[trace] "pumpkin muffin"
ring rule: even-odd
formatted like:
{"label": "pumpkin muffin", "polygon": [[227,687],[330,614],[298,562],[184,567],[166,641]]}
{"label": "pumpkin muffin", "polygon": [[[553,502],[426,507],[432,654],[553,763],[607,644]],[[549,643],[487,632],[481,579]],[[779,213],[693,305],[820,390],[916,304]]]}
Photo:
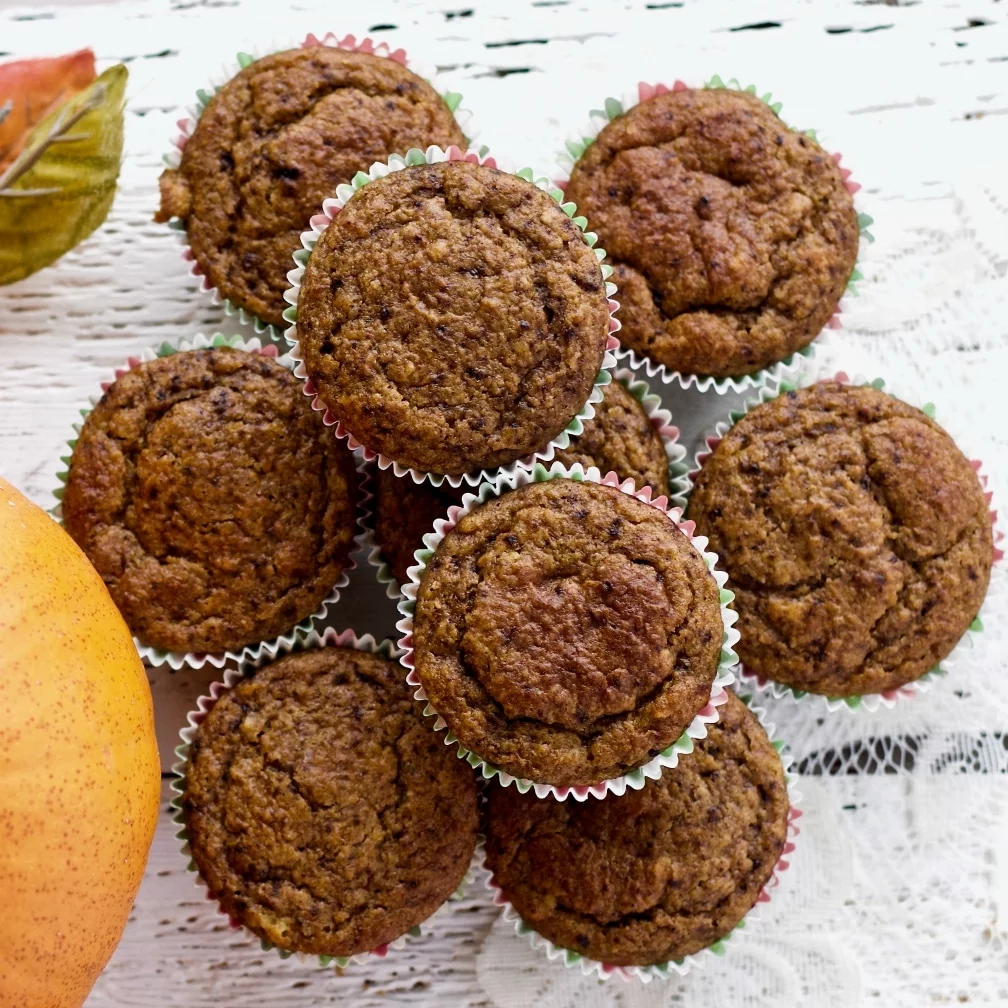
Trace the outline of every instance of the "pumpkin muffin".
{"label": "pumpkin muffin", "polygon": [[[583,434],[571,439],[570,448],[555,453],[555,458],[568,467],[580,462],[584,467],[597,466],[603,475],[612,470],[622,479],[632,478],[637,486],[651,485],[658,495],[670,495],[668,459],[662,439],[652,426],[639,401],[617,380],[605,386],[604,399],[595,405],[595,416],[584,424]],[[435,519],[445,517],[450,506],[461,504],[464,493],[474,491],[468,487],[452,488],[447,482],[438,488],[395,477],[391,469],[380,471],[375,479],[375,539],[393,575],[400,585],[408,582],[407,569],[415,563],[414,553],[422,544],[422,537],[432,530]]]}
{"label": "pumpkin muffin", "polygon": [[640,401],[631,394],[622,382],[615,380],[605,387],[603,401],[594,405],[596,415],[584,424],[583,434],[571,439],[570,447],[556,452],[554,457],[568,467],[580,462],[583,467],[597,466],[603,476],[613,470],[621,479],[632,478],[638,488],[648,485],[659,495],[670,496],[669,461],[662,438],[652,425]]}
{"label": "pumpkin muffin", "polygon": [[830,319],[854,269],[860,239],[857,215],[836,161],[808,136],[787,127],[766,103],[747,93],[727,89],[683,90],[649,98],[607,124],[573,167],[566,193],[598,234],[612,262],[620,300],[623,344],[678,372],[726,377],[754,372],[784,358],[808,344]]}
{"label": "pumpkin muffin", "polygon": [[432,531],[436,519],[446,517],[449,508],[454,505],[461,505],[463,494],[475,492],[468,486],[456,488],[445,482],[439,488],[427,483],[417,485],[411,478],[398,478],[390,469],[378,471],[374,477],[374,535],[383,557],[399,586],[409,582],[408,569],[416,563],[413,553],[422,547],[423,536]]}
{"label": "pumpkin muffin", "polygon": [[980,609],[988,584],[993,555],[992,528],[982,490],[973,468],[943,429],[921,411],[872,387],[823,382],[799,391],[788,392],[751,410],[724,436],[702,468],[690,498],[689,515],[727,570],[739,617],[739,655],[752,673],[830,697],[890,691],[923,675],[952,650]]}
{"label": "pumpkin muffin", "polygon": [[578,229],[549,195],[521,177],[469,162],[447,162],[406,168],[371,182],[356,192],[320,236],[304,271],[297,304],[297,332],[305,367],[323,402],[361,443],[399,463],[426,472],[451,475],[507,464],[538,450],[562,432],[588,399],[604,357],[608,336],[608,304],[601,267]]}
{"label": "pumpkin muffin", "polygon": [[560,787],[594,785],[642,765],[676,741],[708,701],[720,657],[723,630],[717,583],[688,539],[663,512],[613,487],[561,478],[525,486],[483,504],[461,519],[439,544],[422,575],[414,612],[413,636],[415,671],[432,705],[464,747],[513,776]]}
{"label": "pumpkin muffin", "polygon": [[727,935],[754,905],[785,847],[789,806],[784,770],[776,751],[759,722],[742,701],[730,693],[719,720],[672,773],[604,801],[542,801],[509,787],[491,787],[486,797],[486,862],[503,894],[526,923],[556,945],[612,966],[645,966],[664,963],[699,951]]}
{"label": "pumpkin muffin", "polygon": [[352,455],[325,428],[293,374],[275,361],[255,353],[223,348],[185,351],[138,365],[113,382],[85,421],[72,454],[63,504],[64,525],[101,575],[131,630],[143,643],[165,651],[219,653],[278,636],[313,613],[336,584],[353,548],[358,488]]}
{"label": "pumpkin muffin", "polygon": [[475,849],[478,824],[477,791],[473,772],[424,725],[397,663],[349,648],[324,647],[283,657],[224,693],[197,729],[189,753],[181,806],[193,858],[211,894],[230,916],[281,949],[314,955],[347,956],[380,948],[426,920],[461,884]]}
{"label": "pumpkin muffin", "polygon": [[445,101],[426,81],[392,59],[320,45],[275,53],[249,64],[212,96],[184,147],[179,167],[161,173],[161,202],[155,220],[183,219],[195,261],[221,295],[273,325],[281,325],[288,271],[309,219],[342,183],[392,154],[429,146],[465,145],[465,138]]}

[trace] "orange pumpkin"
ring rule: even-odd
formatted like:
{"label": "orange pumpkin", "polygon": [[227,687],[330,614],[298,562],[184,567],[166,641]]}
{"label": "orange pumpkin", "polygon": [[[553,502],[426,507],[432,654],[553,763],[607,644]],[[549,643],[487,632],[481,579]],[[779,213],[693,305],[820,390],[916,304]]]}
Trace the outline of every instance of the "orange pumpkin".
{"label": "orange pumpkin", "polygon": [[0,894],[0,1004],[5,1008],[79,1008],[119,940],[143,874],[158,815],[161,779],[149,687],[128,630],[100,578],[72,539],[46,514],[0,478]]}

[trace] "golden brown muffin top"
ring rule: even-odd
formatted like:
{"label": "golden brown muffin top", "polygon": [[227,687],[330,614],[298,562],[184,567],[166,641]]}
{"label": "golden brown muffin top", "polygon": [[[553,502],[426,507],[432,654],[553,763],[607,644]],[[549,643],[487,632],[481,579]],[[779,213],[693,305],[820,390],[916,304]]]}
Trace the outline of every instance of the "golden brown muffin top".
{"label": "golden brown muffin top", "polygon": [[132,632],[144,643],[166,651],[218,653],[276,637],[313,613],[336,584],[353,548],[358,490],[353,458],[324,426],[289,369],[257,353],[220,348],[184,351],[139,365],[116,379],[86,419],[71,458],[63,506],[64,525],[103,578]]}
{"label": "golden brown muffin top", "polygon": [[324,647],[281,658],[224,694],[199,726],[190,750],[182,808],[194,859],[212,895],[232,917],[282,949],[318,955],[347,956],[385,945],[427,919],[460,885],[475,850],[478,823],[475,775],[425,724],[398,663],[348,648]]}
{"label": "golden brown muffin top", "polygon": [[581,802],[543,800],[509,787],[493,786],[488,792],[486,823],[486,860],[496,883],[527,924],[557,945],[609,965],[644,966],[674,960],[698,951],[728,934],[755,903],[784,848],[789,804],[781,761],[759,722],[742,701],[729,692],[719,720],[678,764],[638,791]]}
{"label": "golden brown muffin top", "polygon": [[464,746],[514,776],[557,786],[589,786],[642,765],[677,740],[708,700],[720,656],[722,629],[718,587],[700,555],[663,512],[612,487],[557,478],[521,487],[470,511],[442,540],[423,573],[416,601],[413,631],[416,673],[432,704]]}
{"label": "golden brown muffin top", "polygon": [[506,464],[540,449],[565,428],[587,401],[603,359],[608,336],[608,303],[600,266],[577,228],[549,195],[519,176],[466,162],[450,162],[406,168],[372,182],[357,191],[321,235],[306,266],[297,304],[297,329],[306,368],[325,404],[365,446],[409,467],[451,475]]}
{"label": "golden brown muffin top", "polygon": [[921,411],[875,388],[824,382],[779,397],[751,410],[725,435],[703,467],[689,502],[689,514],[727,572],[739,615],[739,655],[752,671],[798,688],[837,697],[888,691],[923,675],[949,652],[976,616],[987,589],[993,553],[991,523],[980,484],[970,464],[944,430]]}
{"label": "golden brown muffin top", "polygon": [[293,253],[301,248],[300,235],[336,187],[393,153],[405,154],[408,149],[466,144],[450,109],[430,84],[394,60],[325,45],[277,52],[249,64],[212,96],[184,147],[179,168],[166,170],[161,177],[161,205],[155,220],[182,217],[196,261],[222,295],[271,324],[281,325]]}
{"label": "golden brown muffin top", "polygon": [[622,479],[633,478],[637,489],[649,484],[658,495],[670,495],[668,455],[661,437],[652,424],[640,401],[617,379],[604,388],[603,401],[594,404],[595,416],[585,422],[583,434],[572,438],[569,448],[556,451],[554,458],[568,467],[580,462],[584,468],[596,466],[603,476],[612,470]]}
{"label": "golden brown muffin top", "polygon": [[809,343],[830,319],[854,269],[859,241],[858,220],[836,161],[808,136],[787,127],[764,102],[754,96],[729,89],[683,90],[646,99],[606,125],[574,166],[566,193],[598,234],[612,262],[620,302],[621,342],[682,373],[727,376],[753,372],[784,358]]}
{"label": "golden brown muffin top", "polygon": [[[555,453],[555,458],[567,466],[580,462],[584,467],[597,466],[603,475],[613,469],[622,479],[632,478],[638,487],[650,484],[658,494],[669,495],[668,457],[661,437],[654,428],[639,401],[617,380],[606,386],[602,402],[594,405],[596,416],[585,422],[583,434],[572,438],[569,448]],[[435,519],[446,517],[449,506],[461,504],[464,493],[473,491],[471,487],[452,488],[447,482],[436,488],[427,483],[417,484],[410,478],[397,478],[391,469],[379,471],[375,477],[374,527],[376,541],[393,575],[400,585],[408,582],[407,570],[415,563],[414,552],[422,546],[422,536],[432,531]]]}

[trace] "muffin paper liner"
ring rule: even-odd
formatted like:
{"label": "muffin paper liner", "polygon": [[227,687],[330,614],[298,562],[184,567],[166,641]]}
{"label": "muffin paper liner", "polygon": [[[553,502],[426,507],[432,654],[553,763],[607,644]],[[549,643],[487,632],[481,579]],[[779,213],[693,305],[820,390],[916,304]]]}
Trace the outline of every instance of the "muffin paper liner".
{"label": "muffin paper liner", "polygon": [[[176,836],[181,842],[188,869],[194,876],[194,885],[203,892],[210,902],[217,904],[192,857],[182,806],[190,747],[198,727],[220,697],[243,679],[254,675],[255,671],[276,658],[293,652],[325,647],[344,647],[379,655],[394,662],[401,653],[390,640],[377,641],[370,633],[358,637],[351,628],[340,632],[329,626],[321,635],[317,630],[300,631],[282,642],[275,653],[247,657],[238,668],[227,668],[222,679],[209,685],[209,693],[198,698],[196,709],[187,713],[187,725],[180,730],[181,743],[174,751],[177,758],[172,767],[170,808],[173,822],[179,826]],[[439,911],[391,942],[369,951],[343,957],[297,953],[283,949],[260,937],[219,907],[221,913],[228,917],[232,928],[252,934],[260,943],[264,951],[275,950],[283,960],[295,956],[304,963],[315,963],[323,967],[341,968],[364,961],[373,956],[384,957],[389,951],[402,948],[410,938],[420,937],[422,930]],[[471,867],[448,902],[461,899],[474,878]]]}
{"label": "muffin paper liner", "polygon": [[[999,545],[1005,536],[997,524],[998,512],[991,507],[992,493],[987,490],[988,478],[979,459],[971,459],[962,446],[966,442],[945,427],[949,435],[966,455],[981,484],[993,527],[994,559],[989,587],[980,611],[951,652],[931,669],[917,679],[882,693],[836,697],[813,693],[762,677],[741,663],[737,671],[741,687],[767,693],[777,699],[789,699],[797,703],[815,704],[830,712],[864,710],[875,712],[881,707],[892,708],[899,698],[908,699],[928,689],[937,678],[947,675],[955,665],[961,663],[972,648],[974,635],[983,632],[985,623],[998,611],[998,595],[1002,588],[998,565],[1005,555]],[[824,381],[834,381],[857,386],[869,385],[918,408],[930,418],[935,419],[935,404],[921,401],[912,389],[894,387],[881,377],[870,380],[863,376],[849,377],[844,371],[834,374],[805,375],[798,382],[781,382],[776,389],[764,386],[738,410],[731,411],[703,440],[703,447],[696,453],[693,466],[688,475],[689,494],[703,465],[728,431],[753,408],[776,398],[781,394]]]}
{"label": "muffin paper liner", "polygon": [[552,459],[557,448],[567,448],[571,437],[582,433],[584,421],[594,416],[594,403],[601,401],[604,387],[611,379],[610,371],[617,363],[613,351],[620,349],[615,334],[621,325],[614,315],[619,306],[613,298],[617,288],[610,280],[613,268],[604,262],[605,251],[596,247],[597,236],[585,230],[587,223],[583,217],[576,216],[576,205],[563,201],[563,194],[548,179],[535,177],[531,168],[511,172],[548,193],[573,222],[599,262],[605,283],[609,312],[609,335],[601,367],[587,401],[567,426],[542,449],[506,466],[476,470],[457,476],[430,473],[404,466],[389,457],[368,448],[352,434],[321,400],[314,383],[305,370],[296,327],[297,303],[305,267],[320,236],[356,191],[371,182],[408,167],[452,161],[463,161],[503,170],[496,159],[476,150],[464,151],[453,145],[445,149],[432,145],[424,151],[415,148],[408,151],[405,156],[392,155],[386,163],[375,162],[368,173],[360,172],[349,183],[337,187],[336,196],[323,202],[321,212],[310,219],[311,229],[301,235],[303,249],[294,253],[295,268],[287,274],[291,285],[284,297],[292,307],[285,310],[284,317],[291,324],[285,333],[291,356],[298,363],[294,373],[304,380],[304,393],[312,398],[312,408],[323,413],[325,425],[334,426],[336,436],[346,440],[353,451],[361,451],[366,461],[376,460],[380,469],[392,468],[396,476],[408,475],[418,484],[427,481],[436,486],[446,481],[454,488],[466,483],[473,487],[491,478],[501,471],[513,471],[519,467],[532,465],[535,461]]}
{"label": "muffin paper liner", "polygon": [[[842,305],[838,305],[825,329],[809,343],[784,359],[754,373],[728,377],[688,374],[673,370],[626,346],[622,352],[635,368],[644,368],[649,378],[657,378],[666,384],[677,384],[685,390],[694,385],[700,393],[712,390],[719,394],[731,391],[740,392],[757,387],[768,381],[792,380],[807,371],[819,345],[823,344],[827,330],[841,328]],[[641,102],[664,93],[685,90],[690,86],[676,79],[672,84],[642,82],[619,98],[607,97],[601,109],[593,109],[586,124],[567,139],[556,159],[562,174],[556,181],[557,186],[565,190],[573,166],[607,124]],[[769,93],[760,93],[754,85],[743,86],[734,78],[725,81],[717,74],[701,85],[706,89],[727,89],[741,91],[757,96],[779,116],[782,105]],[[832,156],[840,168],[845,186],[853,197],[862,187],[852,180],[850,170],[841,165],[841,155],[835,152]],[[875,240],[869,229],[874,219],[858,209],[857,217],[861,238],[869,243]],[[844,295],[857,296],[856,283],[864,278],[856,262]],[[803,134],[820,143],[816,130],[808,129]]]}
{"label": "muffin paper liner", "polygon": [[[368,37],[357,38],[350,33],[340,38],[330,31],[320,37],[310,33],[299,43],[274,43],[252,53],[238,52],[234,61],[224,65],[220,74],[209,82],[208,87],[196,90],[196,102],[185,110],[187,115],[177,121],[179,135],[173,140],[171,150],[161,158],[168,168],[177,168],[181,161],[181,154],[207,104],[216,92],[240,71],[256,60],[287,49],[323,46],[364,53],[392,60],[412,71],[436,87],[437,70],[408,57],[403,48],[392,49],[386,42],[376,42]],[[184,220],[174,217],[166,225],[175,232],[182,246],[182,258],[190,264],[189,274],[200,279],[200,290],[211,295],[214,303],[223,305],[226,315],[237,318],[241,324],[252,325],[257,334],[266,333],[270,339],[280,340],[282,328],[264,321],[246,309],[221,296],[200,267],[189,244]],[[469,142],[474,139],[471,110],[461,107],[462,94],[446,90],[439,93]]]}
{"label": "muffin paper liner", "polygon": [[767,711],[753,705],[751,697],[740,695],[760,722],[783,764],[790,807],[788,812],[786,841],[770,877],[760,892],[754,905],[729,933],[700,951],[675,960],[647,966],[616,966],[591,959],[573,950],[556,945],[524,921],[496,883],[486,863],[485,843],[481,843],[477,853],[480,867],[483,871],[485,887],[492,893],[494,904],[502,908],[502,917],[513,924],[516,935],[526,940],[533,949],[541,950],[550,961],[558,961],[568,968],[579,969],[584,976],[594,975],[603,980],[617,977],[625,981],[639,980],[645,983],[684,975],[692,969],[704,967],[710,961],[725,955],[729,939],[760,914],[762,905],[770,901],[772,891],[780,884],[780,875],[790,867],[789,857],[795,849],[795,839],[800,832],[798,821],[803,814],[799,807],[802,796],[796,786],[798,778],[791,771],[792,755],[783,741],[774,740],[774,725],[767,720]]}
{"label": "muffin paper liner", "polygon": [[[134,643],[141,658],[151,666],[167,665],[176,671],[185,666],[201,669],[206,663],[220,669],[228,662],[237,663],[248,660],[275,656],[282,647],[292,645],[299,634],[309,631],[316,623],[325,619],[329,610],[339,599],[341,590],[349,583],[349,575],[356,565],[354,554],[361,543],[364,532],[361,525],[364,503],[370,498],[369,475],[358,459],[354,462],[359,476],[356,521],[358,531],[338,580],[316,610],[284,634],[274,639],[247,645],[239,650],[213,654],[201,652],[168,652],[143,643],[134,635]],[[103,393],[117,379],[140,364],[181,352],[205,348],[228,347],[272,358],[291,371],[294,362],[286,355],[280,356],[276,347],[255,337],[247,340],[238,335],[226,336],[218,333],[208,337],[202,334],[172,342],[164,341],[128,358],[101,387]],[[58,503],[50,512],[62,525],[62,502],[73,450],[84,421],[102,396],[90,396],[90,407],[80,410],[81,422],[73,424],[74,436],[67,441],[68,453],[60,458],[66,467],[56,473],[61,486],[53,491]]]}
{"label": "muffin paper liner", "polygon": [[[675,768],[680,755],[693,752],[694,740],[706,738],[707,726],[719,720],[718,707],[727,701],[726,689],[735,679],[733,671],[739,660],[734,648],[740,637],[734,625],[738,615],[729,607],[735,595],[724,587],[728,576],[716,567],[717,555],[707,550],[707,538],[694,535],[694,524],[683,519],[681,509],[668,506],[665,496],[652,497],[649,485],[637,490],[632,479],[621,481],[613,471],[604,476],[594,466],[586,470],[578,463],[568,469],[556,460],[549,469],[538,463],[532,468],[500,473],[495,479],[482,485],[477,494],[465,494],[462,505],[449,508],[447,518],[435,520],[433,531],[423,537],[424,546],[415,552],[417,564],[409,568],[410,583],[403,586],[398,608],[403,617],[395,626],[401,632],[400,645],[404,652],[400,660],[408,671],[407,682],[416,688],[414,698],[425,703],[424,715],[433,718],[434,731],[446,730],[445,745],[458,745],[458,757],[463,758],[487,780],[496,777],[502,786],[514,785],[522,794],[531,790],[539,798],[586,800],[589,796],[600,799],[608,794],[623,795],[628,787],[639,791],[648,779],[658,779],[665,768]],[[552,480],[559,477],[592,482],[613,487],[650,505],[666,515],[701,555],[718,586],[723,630],[720,658],[708,701],[677,740],[648,762],[622,775],[590,786],[562,787],[517,778],[464,747],[431,704],[417,676],[414,665],[413,623],[417,591],[427,563],[444,537],[467,514],[490,499],[525,485]]]}
{"label": "muffin paper liner", "polygon": [[[670,500],[679,505],[684,501],[689,486],[688,475],[689,466],[685,461],[686,449],[679,442],[679,428],[672,423],[672,414],[662,406],[660,397],[652,393],[647,383],[639,378],[630,368],[621,367],[612,374],[613,380],[618,381],[639,401],[652,426],[662,439],[668,460],[668,469],[671,491]],[[375,533],[376,512],[373,492],[368,499],[368,508],[362,512],[361,525],[364,530],[360,543],[367,551],[367,562],[375,568],[377,581],[385,587],[387,597],[397,601],[400,597],[400,587],[385,559]]]}

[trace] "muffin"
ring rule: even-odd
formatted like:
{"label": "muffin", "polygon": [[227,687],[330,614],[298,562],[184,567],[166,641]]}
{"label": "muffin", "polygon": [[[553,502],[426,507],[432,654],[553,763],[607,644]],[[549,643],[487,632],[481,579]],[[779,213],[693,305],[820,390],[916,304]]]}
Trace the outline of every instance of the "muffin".
{"label": "muffin", "polygon": [[854,269],[859,243],[858,217],[836,161],[811,138],[786,126],[766,103],[747,93],[727,89],[683,90],[650,97],[607,124],[574,165],[566,191],[607,249],[620,293],[621,343],[683,374],[734,376],[758,371],[806,346],[830,319]]}
{"label": "muffin", "polygon": [[411,478],[397,478],[390,468],[378,471],[374,478],[374,536],[383,558],[395,580],[401,585],[409,583],[408,568],[416,563],[414,553],[423,546],[422,537],[433,530],[435,519],[446,517],[449,507],[461,504],[463,495],[474,490],[467,486],[456,488],[445,482],[439,488],[427,483],[417,485]]}
{"label": "muffin", "polygon": [[670,496],[669,462],[664,443],[638,399],[617,379],[605,387],[603,400],[595,405],[595,416],[584,424],[583,434],[572,439],[569,448],[556,451],[554,458],[568,468],[579,462],[586,468],[594,466],[604,475],[613,470],[621,479],[632,478],[638,488],[648,485],[659,495]]}
{"label": "muffin", "polygon": [[756,717],[730,692],[718,721],[672,773],[604,801],[540,801],[513,788],[492,787],[486,796],[486,862],[503,894],[526,924],[556,945],[612,966],[648,966],[680,959],[723,939],[755,904],[785,847],[789,806],[784,770],[776,751]]}
{"label": "muffin", "polygon": [[[602,402],[595,404],[595,416],[585,422],[583,434],[571,439],[570,448],[555,452],[555,458],[568,467],[580,462],[586,468],[596,465],[603,475],[612,470],[622,479],[632,478],[638,487],[649,485],[660,495],[668,496],[670,492],[667,454],[663,442],[638,400],[617,380],[606,386]],[[375,480],[375,539],[392,574],[400,585],[409,581],[407,569],[415,563],[414,552],[422,546],[422,537],[432,530],[435,519],[445,517],[450,506],[461,504],[464,492],[475,492],[469,487],[452,488],[447,482],[438,488],[395,477],[390,469],[379,472]]]}
{"label": "muffin", "polygon": [[165,651],[219,653],[278,636],[315,612],[340,578],[353,547],[358,489],[353,458],[312,410],[298,379],[276,361],[255,353],[223,348],[185,351],[140,364],[114,381],[85,421],[72,454],[63,503],[63,524],[101,575],[132,632],[143,643]]}
{"label": "muffin", "polygon": [[836,697],[885,692],[919,678],[948,654],[976,616],[986,592],[993,555],[992,528],[982,490],[973,468],[942,428],[921,411],[872,387],[825,382],[786,394],[752,409],[729,430],[704,464],[690,498],[689,515],[727,570],[739,617],[739,655],[750,671],[799,689]]}
{"label": "muffin", "polygon": [[580,412],[589,396],[606,352],[609,319],[606,289],[599,263],[579,230],[548,194],[523,178],[482,165],[459,161],[404,168],[359,188],[321,234],[304,270],[297,303],[297,333],[306,371],[324,404],[363,445],[393,460],[423,472],[452,475],[503,465],[542,449]]}
{"label": "muffin", "polygon": [[155,221],[182,218],[196,263],[222,296],[271,324],[281,325],[288,271],[310,217],[337,188],[373,163],[415,147],[465,145],[465,139],[447,104],[427,82],[392,59],[322,45],[273,53],[246,66],[211,97],[183,149],[179,167],[166,170],[160,178],[161,200]]}
{"label": "muffin", "polygon": [[513,776],[556,787],[591,786],[619,776],[647,762],[675,742],[709,700],[719,661],[723,631],[717,583],[688,539],[663,512],[609,485],[558,478],[524,486],[475,508],[444,536],[422,574],[413,615],[414,670],[432,705],[461,744],[482,759]]}
{"label": "muffin", "polygon": [[426,920],[461,884],[475,849],[478,823],[475,775],[424,724],[397,664],[374,654],[338,647],[324,647],[283,657],[223,694],[198,727],[189,750],[181,806],[193,859],[212,896],[231,917],[280,949],[309,954],[343,957],[380,948]]}

